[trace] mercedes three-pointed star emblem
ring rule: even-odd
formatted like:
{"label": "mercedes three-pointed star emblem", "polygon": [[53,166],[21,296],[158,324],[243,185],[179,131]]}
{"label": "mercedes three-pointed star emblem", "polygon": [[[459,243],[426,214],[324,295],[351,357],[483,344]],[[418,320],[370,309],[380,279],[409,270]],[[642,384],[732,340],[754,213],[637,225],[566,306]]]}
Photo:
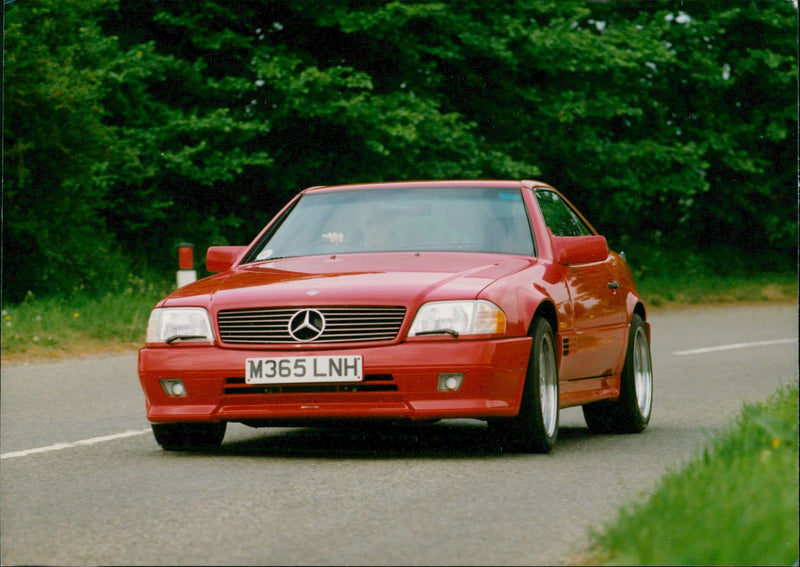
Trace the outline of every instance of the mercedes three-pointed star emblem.
{"label": "mercedes three-pointed star emblem", "polygon": [[325,328],[325,319],[323,315],[320,311],[313,309],[303,309],[296,312],[289,321],[288,328],[289,334],[296,340],[300,342],[309,342],[315,340],[321,336]]}

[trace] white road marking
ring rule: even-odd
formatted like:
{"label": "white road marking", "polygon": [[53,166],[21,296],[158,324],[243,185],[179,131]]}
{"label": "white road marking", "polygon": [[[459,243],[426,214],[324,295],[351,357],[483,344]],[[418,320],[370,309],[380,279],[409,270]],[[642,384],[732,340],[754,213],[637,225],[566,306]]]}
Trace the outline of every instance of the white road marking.
{"label": "white road marking", "polygon": [[57,443],[48,446],[5,453],[0,454],[0,459],[15,458],[54,451],[81,446],[90,446],[96,444],[134,436],[142,435],[150,432],[151,428],[141,430],[129,430],[124,432],[70,442]]}
{"label": "white road marking", "polygon": [[673,352],[673,354],[678,356],[698,354],[713,352],[765,346],[794,343],[798,342],[798,338],[788,338],[784,339],[743,343],[738,343],[725,345]]}
{"label": "white road marking", "polygon": [[[141,430],[129,430],[124,432],[69,442],[57,443],[52,445],[0,454],[0,459],[16,458],[81,446],[88,446],[124,438],[142,435],[150,432],[151,428]],[[774,340],[732,344],[672,352],[674,355],[681,356],[755,347],[795,343],[799,341],[796,337]]]}

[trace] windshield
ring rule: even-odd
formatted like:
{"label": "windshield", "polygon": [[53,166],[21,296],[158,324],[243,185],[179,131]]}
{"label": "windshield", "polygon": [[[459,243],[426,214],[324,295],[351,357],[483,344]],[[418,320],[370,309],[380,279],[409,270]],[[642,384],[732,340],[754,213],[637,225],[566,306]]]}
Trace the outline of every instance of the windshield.
{"label": "windshield", "polygon": [[452,187],[349,190],[305,194],[275,229],[271,231],[249,257],[249,261],[260,261],[284,257],[365,252],[422,251],[466,251],[532,255],[534,250],[530,226],[520,191],[516,189]]}

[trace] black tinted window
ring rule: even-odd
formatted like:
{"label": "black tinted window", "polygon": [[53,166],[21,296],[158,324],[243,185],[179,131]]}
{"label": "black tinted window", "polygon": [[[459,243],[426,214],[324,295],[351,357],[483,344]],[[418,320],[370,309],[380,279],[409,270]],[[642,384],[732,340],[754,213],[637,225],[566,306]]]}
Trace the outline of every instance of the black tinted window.
{"label": "black tinted window", "polygon": [[545,220],[552,232],[554,236],[586,236],[594,234],[582,220],[563,200],[559,195],[551,191],[536,191],[536,198]]}

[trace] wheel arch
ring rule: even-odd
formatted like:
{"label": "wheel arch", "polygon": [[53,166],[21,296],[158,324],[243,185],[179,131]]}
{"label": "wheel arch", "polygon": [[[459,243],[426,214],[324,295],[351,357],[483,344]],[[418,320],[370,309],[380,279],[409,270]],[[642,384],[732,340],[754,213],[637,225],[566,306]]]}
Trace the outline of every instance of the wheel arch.
{"label": "wheel arch", "polygon": [[634,315],[638,315],[642,320],[644,322],[648,341],[652,340],[651,339],[651,327],[649,321],[647,320],[645,307],[641,300],[637,300],[634,306],[628,319],[629,325]]}
{"label": "wheel arch", "polygon": [[543,300],[538,305],[529,324],[527,335],[532,337],[534,330],[534,322],[537,317],[542,317],[550,324],[553,334],[556,335],[559,331],[557,312],[555,306],[550,300]]}

